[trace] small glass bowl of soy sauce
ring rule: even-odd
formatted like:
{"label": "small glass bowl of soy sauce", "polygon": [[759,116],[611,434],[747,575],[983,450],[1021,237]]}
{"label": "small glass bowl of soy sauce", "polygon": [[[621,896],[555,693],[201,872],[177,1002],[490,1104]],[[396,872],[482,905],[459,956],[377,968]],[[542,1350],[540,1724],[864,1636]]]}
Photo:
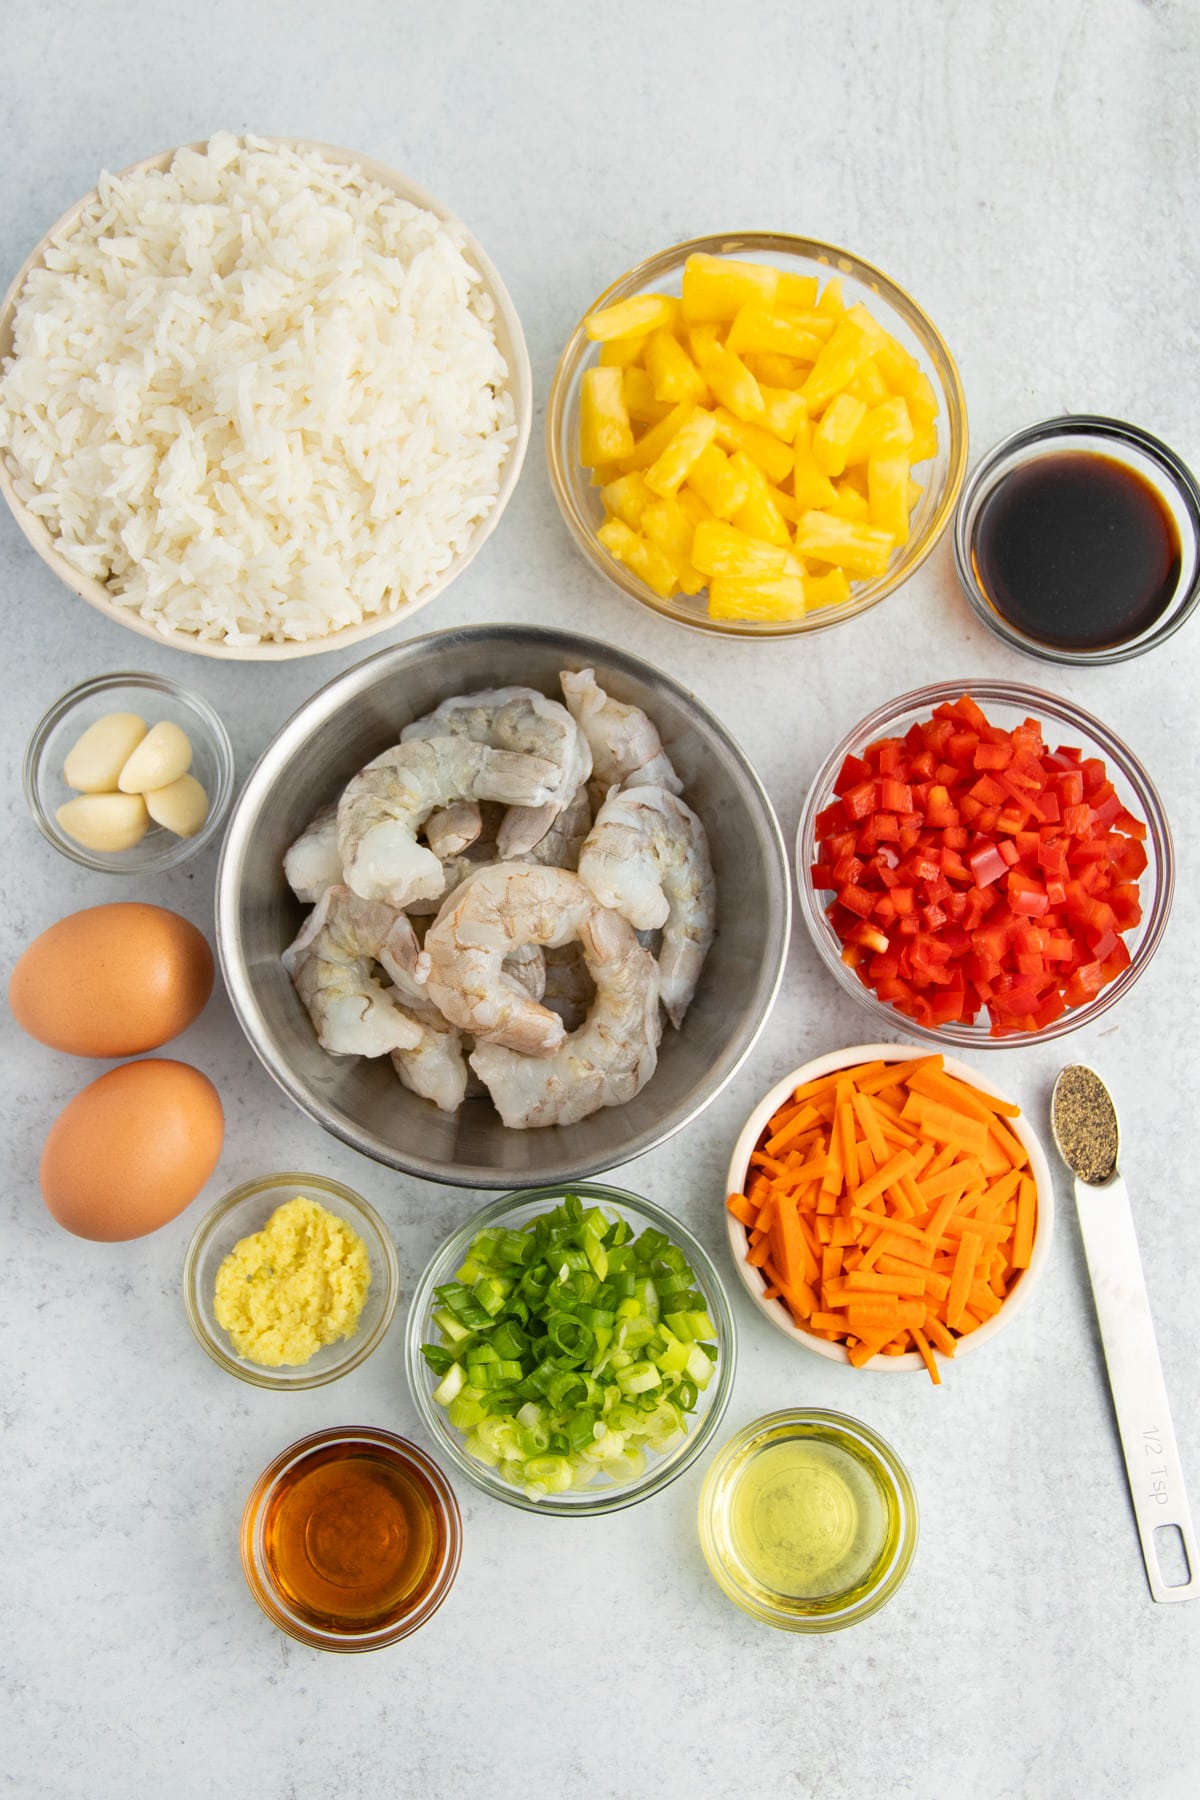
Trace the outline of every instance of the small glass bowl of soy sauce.
{"label": "small glass bowl of soy sauce", "polygon": [[1137,426],[1104,417],[1074,414],[1024,428],[999,444],[976,467],[965,488],[955,517],[954,550],[958,577],[973,611],[1000,638],[1035,657],[1062,664],[1103,665],[1128,660],[1158,646],[1182,626],[1200,602],[1200,488],[1190,470],[1168,446]]}

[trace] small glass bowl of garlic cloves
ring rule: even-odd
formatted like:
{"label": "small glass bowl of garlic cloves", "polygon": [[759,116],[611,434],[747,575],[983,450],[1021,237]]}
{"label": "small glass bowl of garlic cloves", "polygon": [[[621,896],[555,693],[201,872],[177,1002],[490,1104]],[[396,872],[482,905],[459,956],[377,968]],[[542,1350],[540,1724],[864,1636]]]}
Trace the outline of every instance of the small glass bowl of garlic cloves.
{"label": "small glass bowl of garlic cloves", "polygon": [[85,867],[118,875],[165,871],[191,858],[215,837],[234,793],[234,759],[229,737],[218,715],[205,700],[166,677],[147,673],[119,672],[91,678],[60,697],[44,714],[28,741],[23,766],[23,785],[29,808],[41,832],[60,852]]}

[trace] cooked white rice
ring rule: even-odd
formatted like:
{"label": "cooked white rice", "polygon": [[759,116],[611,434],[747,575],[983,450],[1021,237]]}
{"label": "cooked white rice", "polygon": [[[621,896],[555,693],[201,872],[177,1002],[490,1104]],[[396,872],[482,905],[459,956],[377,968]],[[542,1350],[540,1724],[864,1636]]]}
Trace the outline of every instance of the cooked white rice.
{"label": "cooked white rice", "polygon": [[222,133],[201,152],[178,151],[168,171],[99,180],[98,196],[69,238],[54,241],[24,287],[15,314],[14,351],[0,379],[0,437],[19,498],[46,522],[71,565],[106,585],[115,601],[160,626],[235,645],[320,637],[416,599],[446,568],[493,505],[515,432],[507,369],[492,332],[493,304],[454,229],[347,166]]}

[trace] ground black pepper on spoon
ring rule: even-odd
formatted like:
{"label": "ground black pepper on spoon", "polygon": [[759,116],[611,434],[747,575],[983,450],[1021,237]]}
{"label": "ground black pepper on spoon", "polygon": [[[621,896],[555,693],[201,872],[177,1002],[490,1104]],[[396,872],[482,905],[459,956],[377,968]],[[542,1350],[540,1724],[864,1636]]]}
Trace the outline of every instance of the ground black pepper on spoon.
{"label": "ground black pepper on spoon", "polygon": [[[1101,1078],[1085,1065],[1071,1065],[1060,1073],[1051,1098],[1051,1123],[1059,1154],[1074,1175],[1077,1210],[1115,1411],[1151,1593],[1156,1602],[1200,1598],[1200,1562],[1172,1424],[1127,1191],[1118,1170],[1119,1128],[1115,1105]],[[1160,1549],[1164,1528],[1176,1531],[1187,1561],[1183,1581],[1167,1581]]]}

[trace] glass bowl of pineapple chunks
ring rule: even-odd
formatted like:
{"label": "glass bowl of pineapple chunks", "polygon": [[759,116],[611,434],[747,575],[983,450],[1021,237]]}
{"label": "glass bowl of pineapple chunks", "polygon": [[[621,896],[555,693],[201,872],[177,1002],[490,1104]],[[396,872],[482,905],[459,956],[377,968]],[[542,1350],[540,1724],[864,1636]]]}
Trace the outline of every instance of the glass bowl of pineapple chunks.
{"label": "glass bowl of pineapple chunks", "polygon": [[602,293],[573,331],[554,374],[547,409],[547,456],[556,499],[575,540],[591,563],[632,598],[683,624],[722,634],[775,638],[826,628],[871,608],[907,579],[929,555],[951,519],[965,473],[968,443],[965,399],[955,361],[936,327],[910,297],[878,269],[836,246],[785,234],[760,232],[690,240],[641,263]]}

